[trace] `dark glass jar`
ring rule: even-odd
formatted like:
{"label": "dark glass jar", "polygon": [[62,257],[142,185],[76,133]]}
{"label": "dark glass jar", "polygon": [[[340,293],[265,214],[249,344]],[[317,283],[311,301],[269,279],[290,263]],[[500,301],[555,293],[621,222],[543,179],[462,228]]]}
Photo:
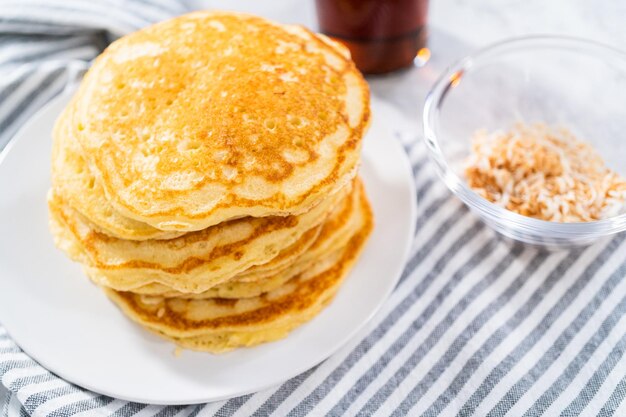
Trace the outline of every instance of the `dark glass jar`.
{"label": "dark glass jar", "polygon": [[371,74],[388,72],[411,65],[419,51],[426,47],[427,32],[426,28],[428,0],[316,0],[317,13],[321,32],[342,42],[351,50],[352,56],[357,66],[362,72]]}

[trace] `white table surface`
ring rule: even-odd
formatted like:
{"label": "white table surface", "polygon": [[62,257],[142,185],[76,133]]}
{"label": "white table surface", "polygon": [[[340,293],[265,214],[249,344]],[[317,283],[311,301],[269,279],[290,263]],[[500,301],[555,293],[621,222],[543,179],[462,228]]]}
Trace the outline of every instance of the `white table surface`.
{"label": "white table surface", "polygon": [[[559,34],[583,37],[605,42],[626,49],[626,2],[618,0],[437,0],[430,2],[430,23],[433,28],[440,29],[472,46],[481,46],[513,36],[521,36],[531,34]],[[302,23],[315,28],[314,0],[187,0],[192,7],[201,8],[221,8],[251,12],[284,22]]]}
{"label": "white table surface", "polygon": [[[382,77],[369,78],[373,93],[382,97],[393,103],[409,122],[414,121],[415,131],[419,132],[419,117],[421,102],[430,82],[435,80],[438,72],[449,63],[474,49],[509,37],[533,34],[558,34],[591,38],[626,50],[626,1],[616,0],[439,0],[431,2],[429,17],[433,60],[427,67],[402,72]],[[193,8],[218,8],[250,12],[283,22],[304,24],[313,28],[317,27],[313,0],[186,0]],[[0,405],[4,402],[5,391],[0,388]],[[408,84],[413,88],[407,89]]]}

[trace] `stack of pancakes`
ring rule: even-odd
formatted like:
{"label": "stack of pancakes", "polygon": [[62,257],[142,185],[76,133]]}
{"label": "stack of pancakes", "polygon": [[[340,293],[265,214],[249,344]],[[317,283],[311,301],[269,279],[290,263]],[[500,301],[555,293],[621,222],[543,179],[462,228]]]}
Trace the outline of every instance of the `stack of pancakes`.
{"label": "stack of pancakes", "polygon": [[317,314],[331,299],[356,260],[373,226],[372,213],[357,172],[362,137],[370,120],[368,87],[343,46],[300,27],[281,25],[252,16],[220,12],[196,12],[150,27],[116,41],[97,59],[72,100],[57,121],[53,135],[52,184],[49,199],[51,229],[57,246],[83,265],[87,275],[133,320],[186,348],[218,352],[278,339]]}

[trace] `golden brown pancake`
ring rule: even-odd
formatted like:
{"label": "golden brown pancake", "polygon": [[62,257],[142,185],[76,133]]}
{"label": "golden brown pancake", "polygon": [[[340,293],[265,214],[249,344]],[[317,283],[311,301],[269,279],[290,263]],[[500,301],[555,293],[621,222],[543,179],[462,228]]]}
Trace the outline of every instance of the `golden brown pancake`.
{"label": "golden brown pancake", "polygon": [[325,200],[308,212],[297,216],[274,216],[259,218],[246,217],[219,224],[203,230],[188,233],[175,239],[134,241],[113,238],[92,228],[87,220],[65,203],[61,197],[52,192],[49,199],[51,227],[57,246],[66,251],[70,257],[82,263],[88,275],[99,284],[120,290],[129,290],[153,283],[161,283],[178,291],[198,293],[224,282],[250,267],[268,262],[299,239],[309,230],[321,224],[336,204],[347,195],[351,187],[347,188]]}
{"label": "golden brown pancake", "polygon": [[50,226],[56,245],[84,267],[86,274],[108,294],[132,320],[180,345],[202,351],[220,352],[282,338],[299,325],[313,318],[332,298],[359,255],[373,227],[372,211],[357,173],[362,139],[370,121],[368,87],[343,45],[299,26],[277,24],[254,16],[228,12],[194,12],[144,29],[115,41],[95,61],[72,100],[58,119],[53,132],[52,187],[49,194]]}
{"label": "golden brown pancake", "polygon": [[316,233],[314,241],[309,244],[305,252],[284,266],[277,266],[276,259],[281,257],[282,253],[267,264],[255,266],[239,274],[227,281],[199,294],[188,294],[179,292],[159,284],[154,284],[134,289],[132,292],[139,294],[154,295],[162,297],[176,297],[200,299],[205,298],[239,298],[256,297],[263,293],[274,290],[292,278],[308,270],[320,260],[327,258],[333,253],[341,251],[348,242],[360,229],[365,222],[368,214],[368,207],[362,184],[357,182],[350,197],[345,199],[329,216],[320,229],[312,230]]}
{"label": "golden brown pancake", "polygon": [[305,212],[349,183],[356,173],[362,136],[369,122],[369,102],[367,85],[344,50],[300,27],[279,25],[254,16],[222,12],[196,12],[158,24],[122,38],[108,47],[85,76],[69,113],[64,115],[97,183],[101,185],[113,209],[123,215],[162,230],[175,231],[199,230],[237,217],[299,214]]}

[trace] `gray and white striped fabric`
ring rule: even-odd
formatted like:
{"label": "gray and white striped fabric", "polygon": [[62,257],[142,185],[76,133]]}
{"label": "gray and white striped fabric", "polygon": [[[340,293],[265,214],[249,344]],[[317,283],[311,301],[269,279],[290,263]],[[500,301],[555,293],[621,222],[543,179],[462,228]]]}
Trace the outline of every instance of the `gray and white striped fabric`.
{"label": "gray and white striped fabric", "polygon": [[[8,416],[110,415],[115,416],[293,416],[348,415],[501,416],[576,415],[626,416],[626,293],[626,234],[592,246],[566,252],[550,253],[501,240],[455,200],[435,176],[419,138],[408,138],[404,144],[412,162],[418,197],[418,221],[410,257],[398,287],[365,331],[324,363],[272,389],[222,402],[193,406],[167,407],[130,403],[89,392],[66,382],[44,369],[19,349],[0,326],[0,379],[7,398],[1,409]],[[152,0],[123,1],[105,0],[24,0],[14,3],[0,2],[0,148],[5,145],[18,127],[40,107],[80,76],[90,61],[111,39],[147,24],[185,11],[182,3]],[[400,127],[397,135],[407,138]]]}

